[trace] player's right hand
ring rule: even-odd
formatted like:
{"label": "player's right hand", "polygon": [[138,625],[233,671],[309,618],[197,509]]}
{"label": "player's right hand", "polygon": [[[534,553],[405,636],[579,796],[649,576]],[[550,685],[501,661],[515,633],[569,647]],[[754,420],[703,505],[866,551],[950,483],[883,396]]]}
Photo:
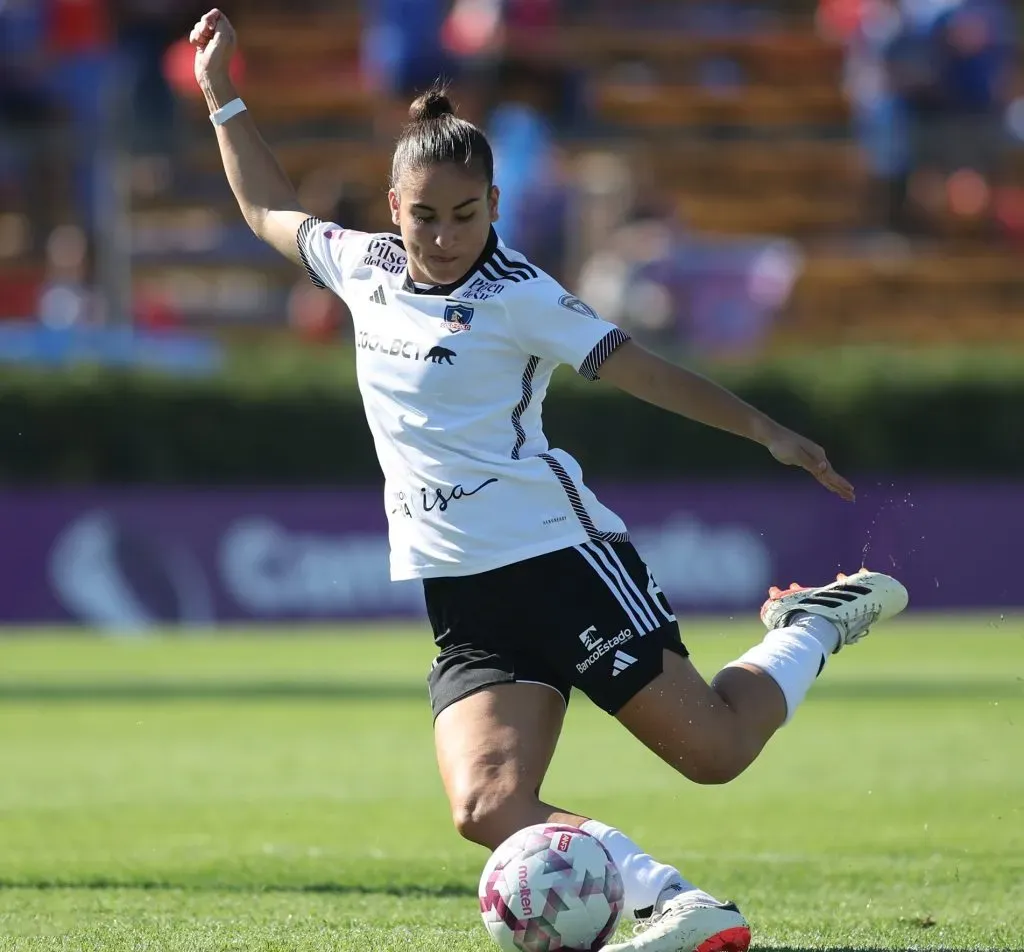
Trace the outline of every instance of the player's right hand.
{"label": "player's right hand", "polygon": [[194,66],[195,78],[201,86],[209,80],[227,77],[236,45],[236,37],[234,29],[227,17],[220,10],[215,8],[204,15],[195,25],[190,34],[189,40],[196,50]]}
{"label": "player's right hand", "polygon": [[817,479],[822,485],[848,502],[855,501],[855,491],[851,484],[834,470],[823,449],[815,443],[784,427],[779,425],[767,442],[767,447],[776,460],[786,465],[798,466],[804,469]]}

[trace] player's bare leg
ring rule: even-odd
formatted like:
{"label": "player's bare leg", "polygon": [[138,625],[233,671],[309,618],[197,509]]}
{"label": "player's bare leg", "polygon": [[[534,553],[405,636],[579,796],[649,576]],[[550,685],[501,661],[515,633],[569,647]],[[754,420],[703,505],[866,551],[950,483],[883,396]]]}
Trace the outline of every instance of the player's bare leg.
{"label": "player's bare leg", "polygon": [[699,784],[716,784],[731,781],[746,769],[786,718],[786,704],[778,685],[765,674],[744,668],[725,669],[709,686],[689,659],[665,650],[663,674],[628,702],[618,714],[619,721],[656,754],[689,779]]}
{"label": "player's bare leg", "polygon": [[[882,574],[863,571],[815,589],[772,590],[761,614],[769,633],[765,640],[718,674],[709,686],[687,659],[665,650],[663,673],[619,710],[618,719],[645,745],[686,776],[700,783],[724,783],[739,775],[756,758],[775,731],[789,719],[832,653],[863,638],[874,623],[899,613],[907,606],[907,592],[896,580]],[[694,891],[665,897],[630,941],[605,947],[608,952],[742,952],[750,943],[750,930],[736,906],[720,903]]]}
{"label": "player's bare leg", "polygon": [[498,685],[482,689],[442,710],[435,723],[435,743],[438,762],[456,826],[463,836],[492,850],[516,831],[533,824],[554,823],[579,827],[598,838],[611,854],[623,877],[627,915],[634,918],[650,916],[664,898],[683,894],[701,897],[714,904],[715,900],[686,881],[676,868],[657,862],[620,830],[544,802],[540,797],[540,790],[564,721],[564,704],[558,692],[539,684],[517,683]]}
{"label": "player's bare leg", "polygon": [[907,592],[898,581],[880,573],[863,571],[818,588],[773,589],[761,612],[769,633],[763,641],[718,673],[709,686],[688,659],[665,651],[663,673],[625,705],[617,715],[621,723],[652,750],[686,776],[699,783],[723,783],[735,778],[753,762],[776,730],[790,719],[832,653],[863,638],[874,624],[901,612],[907,605]]}
{"label": "player's bare leg", "polygon": [[435,747],[442,780],[451,806],[454,823],[463,837],[492,849],[516,831],[530,825],[547,822],[578,826],[586,819],[542,802],[538,793],[552,758],[564,722],[565,704],[560,694],[548,686],[521,682],[486,687],[445,708],[435,721]]}

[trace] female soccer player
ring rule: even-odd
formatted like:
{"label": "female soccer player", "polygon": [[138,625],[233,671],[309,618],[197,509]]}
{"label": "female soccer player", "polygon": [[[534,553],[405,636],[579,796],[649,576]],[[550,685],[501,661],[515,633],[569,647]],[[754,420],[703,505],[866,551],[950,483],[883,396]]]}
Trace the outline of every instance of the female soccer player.
{"label": "female soccer player", "polygon": [[724,783],[738,776],[793,713],[831,655],[907,605],[905,588],[889,576],[863,571],[816,589],[772,589],[761,613],[769,634],[707,684],[689,660],[672,611],[619,519],[590,493],[572,456],[548,446],[541,425],[541,404],[554,368],[568,362],[589,380],[601,377],[642,400],[761,443],[782,463],[803,467],[826,488],[851,501],[854,489],[830,466],[823,450],[709,381],[646,352],[499,239],[493,228],[500,205],[489,144],[481,130],[455,116],[443,89],[420,96],[394,152],[389,203],[399,235],[358,233],[307,215],[227,77],[236,36],[224,14],[213,9],[194,27],[195,74],[208,102],[229,183],[254,234],[307,270],[314,284],[341,295],[353,314],[359,386],[385,480],[393,579],[421,578],[438,653],[429,677],[438,763],[457,829],[463,836],[490,849],[527,825],[546,822],[579,826],[602,841],[623,874],[627,909],[638,922],[634,937],[609,952],[744,952],[750,941],[749,926],[734,904],[720,902],[653,858],[617,829],[542,801],[539,792],[559,736],[571,688],[579,688],[661,758],[695,783]]}

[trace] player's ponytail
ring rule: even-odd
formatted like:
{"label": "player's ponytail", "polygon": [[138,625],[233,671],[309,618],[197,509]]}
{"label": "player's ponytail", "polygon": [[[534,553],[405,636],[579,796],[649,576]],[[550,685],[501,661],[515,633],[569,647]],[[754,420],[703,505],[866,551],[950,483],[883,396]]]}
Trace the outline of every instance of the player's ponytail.
{"label": "player's ponytail", "polygon": [[492,149],[484,133],[473,124],[458,117],[449,98],[447,86],[436,84],[411,104],[409,112],[410,122],[405,128],[396,145],[392,164],[391,185],[397,187],[402,174],[407,171],[444,163],[456,163],[476,172],[486,179],[488,186],[493,184],[494,162]]}

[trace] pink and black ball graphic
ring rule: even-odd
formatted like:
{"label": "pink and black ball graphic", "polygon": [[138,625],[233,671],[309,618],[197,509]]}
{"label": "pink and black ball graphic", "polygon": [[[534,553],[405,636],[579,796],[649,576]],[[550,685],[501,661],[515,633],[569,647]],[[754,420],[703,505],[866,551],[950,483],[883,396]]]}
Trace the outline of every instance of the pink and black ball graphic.
{"label": "pink and black ball graphic", "polygon": [[596,838],[575,827],[543,824],[519,830],[494,851],[484,869],[479,886],[480,907],[485,927],[505,952],[596,952],[609,940],[618,925],[624,905],[622,879],[611,857]]}

